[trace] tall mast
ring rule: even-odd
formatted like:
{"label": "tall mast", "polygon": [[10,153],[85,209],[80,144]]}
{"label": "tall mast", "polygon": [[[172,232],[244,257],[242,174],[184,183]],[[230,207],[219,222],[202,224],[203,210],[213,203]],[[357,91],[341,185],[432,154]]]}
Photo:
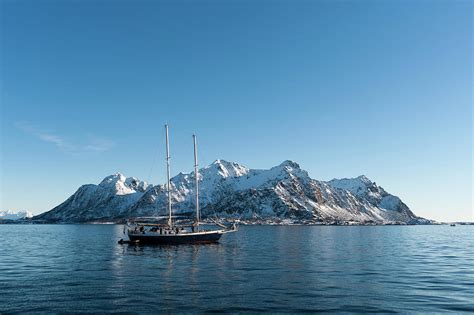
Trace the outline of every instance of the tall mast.
{"label": "tall mast", "polygon": [[166,138],[166,152],[167,172],[167,188],[168,206],[169,216],[168,220],[168,224],[171,229],[172,226],[172,220],[171,199],[171,195],[170,168],[170,164],[169,145],[169,141],[168,126],[169,125],[165,124]]}
{"label": "tall mast", "polygon": [[195,183],[196,213],[196,225],[199,226],[200,217],[199,204],[199,176],[198,169],[197,148],[197,139],[196,135],[193,135],[194,151],[194,159]]}

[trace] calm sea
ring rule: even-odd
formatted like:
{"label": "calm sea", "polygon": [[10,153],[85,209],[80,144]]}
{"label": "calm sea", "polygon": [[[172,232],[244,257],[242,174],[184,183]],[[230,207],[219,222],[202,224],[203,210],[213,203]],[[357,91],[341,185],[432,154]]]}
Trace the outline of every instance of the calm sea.
{"label": "calm sea", "polygon": [[219,244],[206,245],[154,246],[118,245],[123,226],[109,225],[0,225],[0,313],[21,312],[144,312],[252,312],[259,311],[282,312],[313,311],[406,312],[474,311],[474,226],[396,226],[374,227],[300,226],[242,226],[237,233],[225,235]]}

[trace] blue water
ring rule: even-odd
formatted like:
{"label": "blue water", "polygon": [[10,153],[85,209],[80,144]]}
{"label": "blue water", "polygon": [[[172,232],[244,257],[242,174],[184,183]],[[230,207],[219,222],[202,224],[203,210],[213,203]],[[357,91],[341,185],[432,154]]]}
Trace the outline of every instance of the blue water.
{"label": "blue water", "polygon": [[117,240],[121,238],[122,227],[111,225],[0,225],[0,312],[133,312],[250,311],[292,312],[299,311],[409,312],[474,311],[474,226],[401,226],[367,227],[306,226],[242,226],[238,233],[225,235],[219,244],[205,245],[158,246],[118,245]]}

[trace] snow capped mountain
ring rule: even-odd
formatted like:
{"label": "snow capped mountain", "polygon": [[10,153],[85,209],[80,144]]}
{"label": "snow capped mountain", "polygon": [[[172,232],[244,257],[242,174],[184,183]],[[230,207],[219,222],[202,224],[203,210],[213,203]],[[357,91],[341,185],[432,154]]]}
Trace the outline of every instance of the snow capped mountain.
{"label": "snow capped mountain", "polygon": [[20,211],[16,212],[9,210],[5,211],[0,211],[0,220],[15,220],[27,218],[32,218],[33,216],[33,214],[31,212],[27,211]]}
{"label": "snow capped mountain", "polygon": [[108,176],[98,185],[89,184],[81,186],[76,192],[64,202],[50,211],[35,217],[52,221],[72,222],[91,221],[103,218],[113,218],[119,216],[124,213],[138,201],[143,196],[147,189],[152,187],[151,185],[132,177],[126,177],[119,173]]}
{"label": "snow capped mountain", "polygon": [[[388,193],[381,187],[364,176],[350,179],[334,179],[328,182],[314,180],[294,161],[285,161],[279,165],[266,170],[250,169],[238,164],[222,160],[217,160],[199,171],[200,189],[200,206],[202,216],[234,219],[306,222],[345,222],[349,221],[385,223],[389,222],[416,223],[427,223],[427,220],[416,217],[399,198]],[[165,185],[153,186],[132,177],[127,178],[120,173],[106,177],[99,185],[85,185],[80,187],[77,192],[57,207],[34,218],[50,221],[73,222],[82,222],[98,220],[118,220],[131,217],[167,215]],[[194,173],[186,174],[180,173],[171,179],[173,214],[192,215],[195,207],[194,194]]]}

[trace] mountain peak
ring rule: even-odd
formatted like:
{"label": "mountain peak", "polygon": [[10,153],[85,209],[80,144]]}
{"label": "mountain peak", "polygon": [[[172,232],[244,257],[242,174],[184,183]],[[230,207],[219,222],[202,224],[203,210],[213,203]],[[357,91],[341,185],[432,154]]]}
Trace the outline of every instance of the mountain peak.
{"label": "mountain peak", "polygon": [[227,161],[222,159],[217,159],[212,163],[210,164],[226,164],[231,163]]}
{"label": "mountain peak", "polygon": [[122,174],[118,172],[108,176],[103,179],[99,186],[103,188],[108,189],[119,195],[123,195],[133,193],[138,191],[142,192],[146,190],[149,185],[145,182],[138,179],[134,177],[127,177]]}
{"label": "mountain peak", "polygon": [[300,168],[299,164],[291,160],[286,160],[282,162],[279,166],[284,167],[288,167],[296,169],[300,169]]}
{"label": "mountain peak", "polygon": [[289,173],[292,176],[294,176],[307,179],[309,177],[308,173],[304,170],[300,168],[299,164],[293,161],[289,160],[286,160],[276,166],[273,167],[268,171],[273,172],[273,176],[277,176],[281,177],[282,176],[286,177]]}
{"label": "mountain peak", "polygon": [[208,172],[214,172],[221,176],[222,177],[226,178],[227,177],[239,177],[248,173],[249,170],[245,167],[239,164],[220,159],[216,159],[212,164],[205,168]]}
{"label": "mountain peak", "polygon": [[364,175],[361,175],[355,178],[365,183],[372,183],[372,182],[368,177]]}
{"label": "mountain peak", "polygon": [[126,177],[122,174],[120,172],[116,172],[115,174],[105,177],[99,185],[100,186],[106,186],[113,185],[118,182],[118,181],[123,182],[126,180]]}
{"label": "mountain peak", "polygon": [[356,195],[364,194],[369,191],[375,191],[378,189],[375,183],[368,178],[364,175],[361,175],[355,178],[351,178],[333,179],[328,182],[328,184],[336,188],[347,190]]}

